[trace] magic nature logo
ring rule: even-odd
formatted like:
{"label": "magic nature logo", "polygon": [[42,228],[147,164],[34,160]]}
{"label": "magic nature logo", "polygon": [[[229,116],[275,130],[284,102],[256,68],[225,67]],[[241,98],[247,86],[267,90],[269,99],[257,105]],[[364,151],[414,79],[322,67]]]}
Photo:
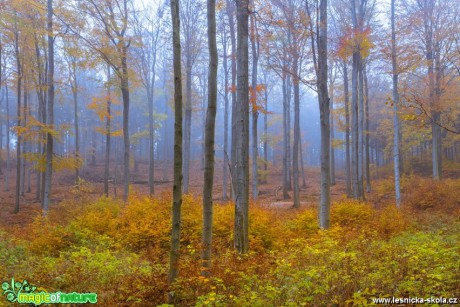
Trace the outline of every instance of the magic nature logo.
{"label": "magic nature logo", "polygon": [[27,280],[23,280],[23,282],[15,281],[13,276],[11,282],[3,282],[2,285],[3,294],[10,303],[31,304],[39,305],[42,304],[74,304],[97,303],[97,293],[78,293],[74,292],[70,293],[56,292],[52,293],[44,292],[35,292],[38,288],[35,286],[30,284]]}

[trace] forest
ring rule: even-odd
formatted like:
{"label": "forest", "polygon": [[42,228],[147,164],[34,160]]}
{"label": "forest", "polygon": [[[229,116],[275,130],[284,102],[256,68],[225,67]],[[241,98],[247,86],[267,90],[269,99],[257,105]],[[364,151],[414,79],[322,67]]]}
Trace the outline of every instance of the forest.
{"label": "forest", "polygon": [[278,306],[457,305],[460,297],[460,1],[433,0],[0,0],[0,284],[0,306],[65,304],[115,306]]}

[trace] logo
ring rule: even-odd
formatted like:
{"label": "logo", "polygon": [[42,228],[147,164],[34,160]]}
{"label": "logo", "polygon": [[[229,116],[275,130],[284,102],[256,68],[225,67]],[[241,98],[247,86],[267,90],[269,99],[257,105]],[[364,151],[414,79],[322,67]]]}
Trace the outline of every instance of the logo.
{"label": "logo", "polygon": [[41,305],[42,304],[72,304],[97,303],[97,293],[78,293],[74,292],[70,293],[57,292],[53,293],[43,292],[34,292],[38,288],[30,284],[26,279],[22,282],[15,281],[13,276],[11,282],[2,282],[3,297],[4,295],[8,301],[13,303]]}

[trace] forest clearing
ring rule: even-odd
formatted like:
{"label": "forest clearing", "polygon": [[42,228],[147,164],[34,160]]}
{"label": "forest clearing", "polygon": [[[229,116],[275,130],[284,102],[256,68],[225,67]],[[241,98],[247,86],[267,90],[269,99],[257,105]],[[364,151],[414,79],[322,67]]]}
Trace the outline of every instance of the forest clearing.
{"label": "forest clearing", "polygon": [[1,306],[62,304],[116,306],[279,306],[458,305],[460,297],[460,1],[431,0],[0,0],[0,260]]}

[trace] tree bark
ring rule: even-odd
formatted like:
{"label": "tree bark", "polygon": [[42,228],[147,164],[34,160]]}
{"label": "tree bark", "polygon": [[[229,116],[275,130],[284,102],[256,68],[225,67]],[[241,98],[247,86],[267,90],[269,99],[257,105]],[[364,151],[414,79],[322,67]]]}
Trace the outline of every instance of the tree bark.
{"label": "tree bark", "polygon": [[[181,223],[182,188],[182,84],[181,61],[180,23],[179,10],[179,0],[170,0],[172,25],[174,77],[174,100],[175,112],[174,135],[174,179],[173,190],[172,221],[171,244],[169,268],[168,281],[171,285],[178,276],[179,266],[179,255]],[[173,303],[174,299],[170,293],[169,301]]]}
{"label": "tree bark", "polygon": [[[231,167],[232,171],[231,173],[236,175],[236,141],[237,135],[236,131],[237,127],[237,121],[236,117],[237,111],[237,93],[236,89],[237,77],[237,72],[236,49],[237,47],[235,25],[234,19],[235,11],[234,1],[230,0],[227,0],[227,13],[229,21],[230,34],[231,42],[231,54],[232,62],[231,67],[232,83],[231,87],[232,97],[232,104],[231,133],[232,131],[231,140]],[[232,194],[237,185],[237,180],[236,176],[232,176],[233,180],[232,185],[233,187]],[[233,199],[236,200],[236,195],[232,195]]]}
{"label": "tree bark", "polygon": [[228,134],[229,112],[229,97],[228,92],[229,86],[228,69],[227,38],[227,33],[224,29],[224,33],[222,37],[223,53],[223,59],[224,81],[224,141],[223,148],[224,152],[223,175],[223,181],[222,196],[223,200],[227,200],[228,196],[227,197],[228,181],[228,167],[229,163],[228,156]]}
{"label": "tree bark", "polygon": [[[20,56],[19,45],[19,31],[17,28],[17,22],[15,18],[15,42],[14,40],[15,48],[15,52],[17,72],[17,109],[17,126],[21,127],[22,123],[21,116],[22,116],[21,111],[22,108],[21,103],[21,98],[22,90],[21,92],[22,80],[23,77],[22,72],[22,65]],[[20,208],[20,194],[21,172],[21,152],[22,138],[20,134],[17,135],[16,154],[16,175],[15,198],[15,204],[14,213],[18,213]]]}
{"label": "tree bark", "polygon": [[[189,182],[190,160],[190,151],[191,131],[192,109],[192,66],[189,52],[186,52],[186,68],[185,66],[186,74],[186,90],[184,128],[184,134],[183,163],[183,192],[188,194]],[[186,51],[188,48],[186,46]]]}
{"label": "tree bark", "polygon": [[[352,152],[351,165],[353,197],[356,199],[361,199],[362,197],[359,173],[360,166],[359,153],[359,133],[358,98],[358,79],[360,60],[360,56],[359,51],[354,50],[352,58],[352,99],[351,103],[352,117],[352,127],[351,131],[352,143]],[[358,28],[358,23],[356,13],[356,9],[355,0],[351,0],[352,11],[353,27],[356,31]]]}
{"label": "tree bark", "polygon": [[282,82],[283,96],[283,199],[289,199],[288,189],[289,191],[289,172],[290,166],[288,162],[289,160],[289,149],[288,151],[290,145],[288,141],[289,140],[290,128],[287,120],[289,109],[288,109],[287,86],[287,78],[283,72]]}
{"label": "tree bark", "polygon": [[400,181],[399,157],[399,142],[400,144],[399,137],[400,134],[399,129],[399,116],[398,112],[399,104],[398,79],[398,71],[396,49],[396,42],[395,19],[395,0],[391,0],[391,37],[392,35],[391,44],[392,72],[393,93],[393,109],[394,131],[394,139],[393,150],[395,185],[395,189],[396,207],[400,208],[401,204]]}
{"label": "tree bark", "polygon": [[364,159],[365,163],[365,168],[366,188],[366,192],[369,193],[371,192],[371,187],[370,164],[370,148],[369,143],[370,139],[369,130],[369,100],[368,81],[367,76],[366,67],[365,65],[363,70],[364,92],[364,98],[365,116],[364,147],[365,151],[365,155]]}
{"label": "tree bark", "polygon": [[249,31],[248,33],[249,5],[248,0],[236,0],[237,10],[237,95],[236,120],[236,135],[235,139],[236,143],[236,178],[237,182],[236,187],[235,221],[234,230],[235,228],[234,241],[235,249],[241,254],[246,254],[249,250],[248,224],[249,194],[249,103],[249,96],[248,79],[249,71],[248,41]]}
{"label": "tree bark", "polygon": [[321,195],[319,213],[320,217],[320,228],[327,229],[330,225],[330,168],[330,124],[329,113],[330,109],[327,84],[327,74],[328,70],[327,65],[327,0],[321,0],[319,7],[319,23],[318,46],[318,68],[317,75],[318,97],[320,113],[321,131]]}
{"label": "tree bark", "polygon": [[124,190],[123,197],[124,201],[127,201],[129,193],[130,173],[130,149],[129,126],[129,114],[130,100],[129,81],[128,77],[127,54],[128,48],[124,41],[123,44],[121,54],[121,88],[123,104],[123,128],[124,150]]}
{"label": "tree bark", "polygon": [[209,64],[208,87],[208,102],[206,118],[205,147],[205,166],[203,192],[203,231],[202,242],[203,246],[202,257],[202,276],[210,276],[211,262],[212,234],[213,210],[213,204],[212,197],[214,169],[214,159],[215,152],[214,148],[215,138],[215,124],[217,105],[217,76],[218,60],[216,36],[215,0],[207,0],[207,7],[208,31]]}
{"label": "tree bark", "polygon": [[106,137],[106,150],[105,154],[104,173],[104,193],[108,198],[109,194],[109,175],[110,163],[111,141],[111,89],[110,85],[111,79],[111,71],[109,65],[107,68],[107,108],[106,129],[105,133]]}
{"label": "tree bark", "polygon": [[330,159],[331,163],[330,168],[331,185],[335,185],[336,183],[335,168],[335,149],[332,143],[334,140],[334,108],[334,85],[331,80],[330,88],[328,89],[330,93],[329,97],[330,101],[330,139],[331,143],[330,150]]}
{"label": "tree bark", "polygon": [[[54,53],[53,21],[53,0],[47,0],[47,19],[48,41],[48,70],[47,79],[48,83],[47,106],[47,124],[49,129],[54,129]],[[44,186],[43,211],[43,214],[46,215],[48,211],[50,202],[51,193],[53,153],[53,137],[51,133],[47,133],[46,152],[46,166]]]}
{"label": "tree bark", "polygon": [[258,129],[258,117],[259,115],[257,103],[257,91],[258,57],[259,57],[258,50],[258,41],[256,27],[256,23],[254,14],[252,14],[250,18],[251,20],[251,35],[252,57],[253,61],[252,66],[252,88],[251,93],[252,115],[252,184],[253,200],[257,199],[258,195]]}
{"label": "tree bark", "polygon": [[[294,131],[293,154],[293,186],[294,190],[293,205],[294,208],[300,208],[299,182],[299,154],[300,132],[300,82],[298,74],[298,63],[299,59],[296,53],[293,60],[293,69],[294,73],[293,76],[294,98]],[[296,42],[293,43],[296,45]]]}

